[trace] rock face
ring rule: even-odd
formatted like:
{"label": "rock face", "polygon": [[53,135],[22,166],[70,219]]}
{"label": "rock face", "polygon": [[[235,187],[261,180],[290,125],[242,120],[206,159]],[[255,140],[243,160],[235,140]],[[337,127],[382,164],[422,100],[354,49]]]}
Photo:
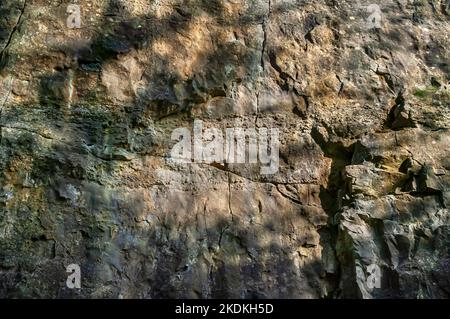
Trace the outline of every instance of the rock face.
{"label": "rock face", "polygon": [[[81,28],[71,26],[73,12],[67,9],[70,1],[1,0],[0,21],[0,297],[103,298],[450,298],[450,97],[449,85],[450,11],[449,1],[393,0],[373,1],[292,0],[187,0],[78,1]],[[206,128],[232,128],[279,129],[279,165],[273,174],[262,174],[259,164],[204,162],[178,163],[171,156],[174,129],[192,128],[196,119]],[[81,266],[81,289],[70,289],[66,284],[68,264]]]}

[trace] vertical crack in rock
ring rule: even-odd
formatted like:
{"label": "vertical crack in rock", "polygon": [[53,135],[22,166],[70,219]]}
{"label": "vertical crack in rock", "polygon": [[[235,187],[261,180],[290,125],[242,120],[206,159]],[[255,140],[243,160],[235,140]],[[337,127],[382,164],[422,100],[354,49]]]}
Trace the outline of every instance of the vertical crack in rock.
{"label": "vertical crack in rock", "polygon": [[[267,54],[266,50],[267,42],[267,25],[270,21],[271,11],[272,10],[271,5],[271,0],[268,0],[267,5],[267,14],[263,19],[261,23],[261,29],[263,33],[262,45],[261,50],[261,56],[260,63],[262,71],[262,77],[263,79],[267,76],[266,71],[265,59]],[[260,98],[261,90],[257,90],[259,91],[256,94],[256,112],[254,124],[257,126],[258,118],[260,110]]]}
{"label": "vertical crack in rock", "polygon": [[266,69],[265,64],[266,49],[267,41],[267,25],[270,20],[272,7],[271,9],[271,0],[268,0],[267,6],[268,5],[267,15],[265,16],[261,25],[263,33],[263,37],[261,55],[261,66],[264,74]]}
{"label": "vertical crack in rock", "polygon": [[333,283],[332,288],[328,295],[334,297],[339,297],[340,291],[340,287],[336,283],[342,282],[342,269],[349,266],[345,263],[341,262],[336,254],[336,250],[339,243],[338,235],[339,225],[335,220],[336,216],[342,208],[347,202],[345,198],[345,181],[342,174],[346,166],[350,165],[353,154],[354,145],[345,145],[340,141],[334,141],[330,139],[329,133],[324,127],[314,127],[311,132],[311,136],[317,145],[319,145],[325,156],[331,160],[329,174],[327,178],[326,186],[322,185],[320,195],[322,206],[327,215],[329,220],[327,229],[322,230],[322,237],[325,239],[322,244],[327,251],[327,255],[325,256],[326,268],[331,268],[328,272],[330,279]]}
{"label": "vertical crack in rock", "polygon": [[234,221],[234,217],[232,207],[231,196],[232,198],[231,185],[231,173],[229,172],[227,172],[228,188],[228,211],[231,216],[231,223],[235,222]]}

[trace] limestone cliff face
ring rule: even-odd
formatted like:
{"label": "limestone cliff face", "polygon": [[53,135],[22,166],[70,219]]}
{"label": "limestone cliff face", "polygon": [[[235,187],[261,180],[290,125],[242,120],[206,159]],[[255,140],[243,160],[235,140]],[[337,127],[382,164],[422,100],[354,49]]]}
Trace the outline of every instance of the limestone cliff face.
{"label": "limestone cliff face", "polygon": [[[450,298],[450,129],[450,94],[449,87],[450,9],[449,0],[339,0],[138,0],[78,1],[82,28],[68,28],[67,1],[33,0],[0,0],[0,297],[139,298],[404,298]],[[176,128],[192,128],[195,120],[202,120],[204,128],[278,128],[280,144],[278,172],[262,175],[259,164],[193,163],[181,164],[171,159],[172,133]],[[80,264],[83,288],[71,290],[66,285],[68,264]],[[380,285],[373,284],[375,274]]]}

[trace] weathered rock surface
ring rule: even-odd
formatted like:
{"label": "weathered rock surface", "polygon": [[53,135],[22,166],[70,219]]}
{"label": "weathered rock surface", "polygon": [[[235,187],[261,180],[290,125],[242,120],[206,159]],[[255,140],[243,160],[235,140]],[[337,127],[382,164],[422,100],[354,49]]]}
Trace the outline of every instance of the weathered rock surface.
{"label": "weathered rock surface", "polygon": [[[78,1],[81,9],[81,29],[66,26],[68,1],[34,0],[2,0],[0,12],[0,297],[133,298],[450,298],[450,95],[449,86],[450,10],[448,1],[379,0],[381,12],[379,27],[368,29],[371,1],[242,0]],[[179,164],[170,159],[172,130],[183,127],[192,128],[194,119],[202,120],[205,127],[279,128],[280,160],[276,174],[262,175],[258,164]],[[81,265],[82,289],[66,288],[68,264]],[[379,269],[380,287],[371,285],[374,268]]]}

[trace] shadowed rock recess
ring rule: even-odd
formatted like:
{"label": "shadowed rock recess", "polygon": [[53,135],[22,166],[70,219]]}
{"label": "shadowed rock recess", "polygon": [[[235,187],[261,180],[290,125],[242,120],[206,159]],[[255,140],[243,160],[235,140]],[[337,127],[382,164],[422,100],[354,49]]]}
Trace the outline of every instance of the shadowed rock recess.
{"label": "shadowed rock recess", "polygon": [[[89,0],[0,0],[0,297],[99,298],[450,298],[450,13],[449,0],[314,0]],[[262,176],[259,164],[178,163],[169,156],[176,141],[170,137],[175,128],[192,129],[194,120],[202,120],[204,128],[278,128],[280,144],[278,172]],[[68,289],[66,266],[77,263],[81,268],[81,289]],[[67,6],[73,2],[81,8],[81,28],[67,27]],[[368,5],[375,3],[381,8],[380,27],[370,28]],[[374,276],[379,275],[379,285],[372,285]]]}

